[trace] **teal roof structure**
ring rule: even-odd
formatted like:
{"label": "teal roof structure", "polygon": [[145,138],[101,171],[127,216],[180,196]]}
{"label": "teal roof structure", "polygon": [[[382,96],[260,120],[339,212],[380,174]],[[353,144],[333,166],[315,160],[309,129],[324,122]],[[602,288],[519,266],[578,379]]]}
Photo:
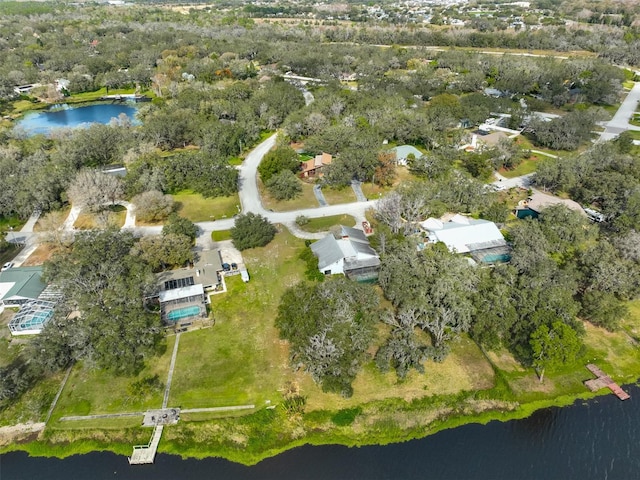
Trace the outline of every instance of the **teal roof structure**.
{"label": "teal roof structure", "polygon": [[0,273],[0,301],[15,297],[33,299],[37,299],[39,295],[43,292],[46,286],[42,279],[43,268],[39,266],[34,267],[14,267]]}

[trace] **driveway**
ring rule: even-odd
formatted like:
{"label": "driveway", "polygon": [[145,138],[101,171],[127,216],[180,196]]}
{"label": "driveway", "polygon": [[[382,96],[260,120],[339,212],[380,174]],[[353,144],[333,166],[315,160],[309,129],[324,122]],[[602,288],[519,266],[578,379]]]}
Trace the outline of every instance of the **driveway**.
{"label": "driveway", "polygon": [[257,184],[257,169],[262,159],[266,154],[276,143],[277,134],[274,134],[266,140],[261,143],[253,150],[249,153],[242,164],[239,169],[239,195],[243,213],[253,212],[264,215],[266,212],[261,202]]}
{"label": "driveway", "polygon": [[600,137],[600,141],[612,140],[621,133],[627,130],[633,130],[640,131],[640,128],[629,124],[640,100],[640,82],[636,82],[631,90],[611,120],[605,124],[605,130]]}

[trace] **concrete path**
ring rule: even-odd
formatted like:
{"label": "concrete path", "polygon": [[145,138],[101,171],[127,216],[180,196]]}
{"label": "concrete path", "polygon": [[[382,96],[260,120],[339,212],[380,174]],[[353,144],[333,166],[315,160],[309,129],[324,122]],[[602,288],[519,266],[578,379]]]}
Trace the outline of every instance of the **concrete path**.
{"label": "concrete path", "polygon": [[313,188],[313,191],[317,201],[320,206],[327,206],[328,204],[324,196],[322,191],[321,186],[316,184]]}
{"label": "concrete path", "polygon": [[11,261],[14,263],[14,267],[21,267],[31,254],[36,250],[38,246],[37,237],[35,234],[32,234],[24,240],[26,241],[18,243],[25,243],[25,246],[15,258]]}
{"label": "concrete path", "polygon": [[48,423],[55,408],[63,390],[67,382],[72,370],[73,365],[68,368],[64,378],[58,391],[50,407],[45,420],[45,424]]}
{"label": "concrete path", "polygon": [[186,409],[182,409],[180,413],[190,413],[213,412],[217,412],[234,411],[250,409],[254,409],[256,405],[250,404],[252,405],[242,405],[232,406],[216,407],[200,408]]}
{"label": "concrete path", "polygon": [[532,149],[532,150],[529,151],[532,153],[534,153],[538,155],[546,156],[552,158],[559,158],[557,155],[551,154],[550,153]]}
{"label": "concrete path", "polygon": [[351,185],[351,187],[355,194],[358,202],[365,202],[368,200],[367,199],[363,192],[361,187],[362,183],[360,181],[356,180],[352,180]]}
{"label": "concrete path", "polygon": [[89,415],[67,416],[61,417],[59,421],[81,421],[86,420],[105,419],[122,418],[138,416],[143,416],[145,412],[124,412],[126,413],[102,414]]}
{"label": "concrete path", "polygon": [[611,120],[605,124],[605,130],[601,134],[599,141],[605,141],[613,139],[626,130],[640,130],[640,128],[629,124],[629,122],[632,118],[640,101],[640,82],[636,82],[619,108]]}
{"label": "concrete path", "polygon": [[162,407],[163,409],[167,408],[170,391],[178,350],[179,342],[181,333],[177,333],[176,336],[174,347],[171,359],[164,395]]}
{"label": "concrete path", "polygon": [[74,231],[74,225],[78,217],[82,210],[82,207],[77,206],[73,205],[65,222],[63,223],[62,230],[67,231]]}
{"label": "concrete path", "polygon": [[32,213],[32,214],[28,220],[20,231],[20,232],[25,233],[32,233],[33,229],[41,214],[41,210],[37,210]]}

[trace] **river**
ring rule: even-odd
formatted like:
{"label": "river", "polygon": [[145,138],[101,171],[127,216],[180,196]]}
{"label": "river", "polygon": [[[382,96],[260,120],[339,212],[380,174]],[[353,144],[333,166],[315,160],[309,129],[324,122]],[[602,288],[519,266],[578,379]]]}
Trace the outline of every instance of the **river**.
{"label": "river", "polygon": [[264,461],[253,467],[247,467],[221,459],[183,460],[176,456],[158,455],[154,465],[129,467],[126,458],[109,453],[95,453],[63,459],[31,458],[20,451],[0,456],[0,479],[5,480],[72,480],[133,479],[138,480],[213,479],[220,480],[243,479],[278,480],[373,479],[488,479],[492,480],[561,479],[630,479],[640,477],[640,411],[635,404],[640,398],[640,387],[624,387],[633,397],[625,403],[610,395],[565,407],[540,410],[527,419],[481,425],[472,424],[441,432],[423,439],[385,446],[350,448],[340,446],[300,447]]}
{"label": "river", "polygon": [[28,135],[43,134],[48,135],[52,130],[62,128],[71,128],[86,127],[93,123],[97,123],[108,124],[113,118],[117,118],[121,115],[126,115],[129,120],[133,124],[139,124],[139,121],[134,117],[137,111],[137,107],[131,104],[121,103],[109,104],[102,103],[75,107],[71,107],[64,105],[54,109],[30,112],[17,122],[17,127],[23,129]]}

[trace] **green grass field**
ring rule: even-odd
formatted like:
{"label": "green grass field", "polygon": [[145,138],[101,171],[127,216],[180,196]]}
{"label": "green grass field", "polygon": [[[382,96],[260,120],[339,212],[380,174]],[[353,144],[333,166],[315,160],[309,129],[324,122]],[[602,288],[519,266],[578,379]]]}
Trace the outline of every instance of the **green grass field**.
{"label": "green grass field", "polygon": [[327,231],[331,229],[331,227],[342,225],[350,227],[355,226],[355,218],[349,215],[344,214],[342,215],[338,215],[315,218],[311,218],[307,224],[300,226],[302,230],[313,233]]}
{"label": "green grass field", "polygon": [[231,231],[229,230],[225,230],[223,231],[212,231],[211,237],[213,241],[221,241],[230,240],[231,238]]}
{"label": "green grass field", "polygon": [[329,205],[341,204],[348,203],[352,203],[357,201],[355,194],[351,187],[346,187],[339,189],[329,187],[325,187],[321,190],[325,198],[325,199]]}
{"label": "green grass field", "polygon": [[303,192],[296,198],[288,200],[277,200],[272,197],[264,186],[260,180],[258,184],[263,204],[265,208],[275,211],[287,211],[310,208],[314,208],[319,206],[313,191],[313,185],[299,180]]}
{"label": "green grass field", "polygon": [[201,194],[193,192],[188,189],[172,195],[177,207],[177,211],[180,216],[187,218],[193,222],[199,222],[217,220],[224,218],[230,218],[237,214],[240,201],[237,194],[227,197],[205,198]]}
{"label": "green grass field", "polygon": [[[81,364],[74,366],[72,373],[62,394],[52,418],[57,421],[61,416],[76,415],[87,415],[143,411],[149,408],[158,408],[162,407],[163,390],[155,391],[143,396],[134,396],[129,393],[128,388],[131,383],[149,376],[158,375],[162,383],[166,382],[169,365],[175,338],[174,336],[168,336],[166,344],[166,350],[162,355],[151,360],[143,371],[134,377],[116,376],[107,371],[95,369]],[[63,428],[73,428],[74,425],[62,422]],[[81,427],[80,422],[76,426]]]}

